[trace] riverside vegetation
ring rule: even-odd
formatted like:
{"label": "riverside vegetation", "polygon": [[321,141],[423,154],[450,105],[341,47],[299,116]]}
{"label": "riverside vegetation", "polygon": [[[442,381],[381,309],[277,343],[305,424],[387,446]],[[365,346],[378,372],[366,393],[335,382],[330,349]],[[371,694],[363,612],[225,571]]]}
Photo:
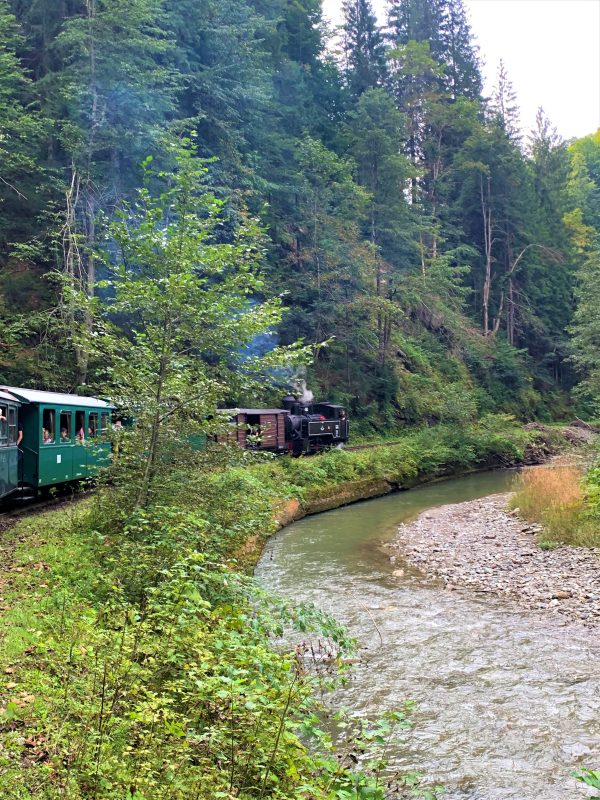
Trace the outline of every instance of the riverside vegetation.
{"label": "riverside vegetation", "polygon": [[[235,382],[252,392],[276,361],[305,359],[302,345],[272,350],[267,356],[246,355],[244,345],[277,321],[282,309],[277,301],[247,304],[246,298],[259,286],[257,233],[250,219],[233,246],[210,239],[221,218],[221,205],[201,184],[205,168],[188,142],[175,153],[176,166],[159,195],[142,188],[138,201],[111,226],[119,250],[114,264],[107,263],[110,303],[93,305],[97,335],[91,355],[123,412],[136,418],[134,427],[115,433],[115,458],[93,499],[16,527],[6,548],[4,674],[0,761],[0,786],[5,797],[142,800],[233,798],[383,798],[393,777],[383,773],[387,740],[407,722],[401,710],[369,726],[343,722],[342,744],[335,750],[318,723],[316,698],[334,679],[351,644],[337,624],[313,609],[293,609],[259,591],[239,567],[250,538],[272,532],[274,502],[296,495],[300,500],[315,487],[377,477],[403,484],[450,469],[518,459],[533,436],[503,417],[409,433],[394,447],[352,453],[334,452],[314,460],[279,460],[249,465],[253,454],[218,446],[192,447],[193,434],[218,432],[228,425],[215,410],[217,398]],[[276,637],[287,624],[318,633],[322,650],[288,651],[275,648]],[[398,778],[410,793],[418,783],[415,775]],[[192,343],[209,348],[213,358],[199,358]]]}
{"label": "riverside vegetation", "polygon": [[511,501],[511,506],[517,510],[519,514],[528,520],[541,524],[543,529],[539,539],[539,547],[550,548],[562,543],[578,547],[600,547],[600,468],[596,465],[583,474],[582,468],[571,466],[554,468],[550,470],[529,471],[522,474],[516,494]]}
{"label": "riverside vegetation", "polygon": [[[368,724],[341,720],[335,747],[320,726],[318,697],[344,674],[344,660],[353,646],[336,623],[312,608],[293,608],[261,591],[246,574],[264,537],[276,529],[273,509],[279,500],[296,496],[301,502],[317,487],[345,486],[350,480],[378,477],[405,484],[452,469],[463,470],[502,459],[520,459],[529,434],[503,420],[489,422],[460,432],[454,428],[412,433],[398,446],[352,453],[338,451],[306,460],[277,459],[255,464],[249,454],[221,448],[206,452],[193,471],[161,466],[151,504],[136,507],[124,486],[101,486],[92,498],[21,522],[5,534],[3,606],[5,634],[2,652],[2,714],[0,720],[0,788],[3,797],[146,799],[181,798],[384,798],[393,786],[399,796],[434,797],[429,790],[418,790],[419,777],[384,774],[386,744],[408,724],[404,709]],[[276,648],[277,635],[290,624],[305,632],[307,651]]]}

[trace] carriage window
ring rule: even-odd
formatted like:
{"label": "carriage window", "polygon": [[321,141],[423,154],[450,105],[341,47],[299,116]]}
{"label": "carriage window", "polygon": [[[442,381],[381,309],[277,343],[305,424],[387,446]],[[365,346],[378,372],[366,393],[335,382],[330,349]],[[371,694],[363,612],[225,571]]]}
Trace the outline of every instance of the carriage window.
{"label": "carriage window", "polygon": [[7,406],[0,406],[0,445],[3,445],[7,444],[8,427],[7,418]]}
{"label": "carriage window", "polygon": [[100,417],[101,422],[100,425],[101,430],[101,434],[103,438],[107,438],[109,431],[109,413],[102,413]]}
{"label": "carriage window", "polygon": [[55,411],[52,409],[43,409],[42,426],[42,440],[43,444],[53,444],[55,441]]}
{"label": "carriage window", "polygon": [[76,440],[80,442],[84,442],[86,437],[85,424],[85,412],[82,410],[77,410],[75,413],[75,432]]}
{"label": "carriage window", "polygon": [[98,413],[93,412],[89,414],[89,422],[88,433],[90,437],[95,438],[98,432]]}
{"label": "carriage window", "polygon": [[8,434],[9,444],[15,445],[17,441],[17,412],[15,408],[8,408]]}
{"label": "carriage window", "polygon": [[61,411],[60,418],[60,441],[64,443],[70,443],[72,438],[71,423],[71,412]]}
{"label": "carriage window", "polygon": [[8,422],[7,418],[8,414],[8,410],[6,406],[0,406],[0,444],[7,444],[8,430]]}

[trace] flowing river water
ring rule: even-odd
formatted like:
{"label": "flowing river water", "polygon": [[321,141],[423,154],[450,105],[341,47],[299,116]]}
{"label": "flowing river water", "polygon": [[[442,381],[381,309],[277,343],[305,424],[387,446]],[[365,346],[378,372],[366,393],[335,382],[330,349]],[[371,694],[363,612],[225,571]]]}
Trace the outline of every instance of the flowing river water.
{"label": "flowing river water", "polygon": [[412,729],[391,756],[394,768],[420,770],[429,780],[445,785],[448,800],[569,800],[586,796],[585,790],[569,776],[581,764],[600,769],[600,637],[591,630],[520,610],[499,600],[448,591],[402,563],[400,554],[393,564],[382,545],[393,539],[399,525],[431,507],[470,500],[511,489],[512,472],[495,472],[456,479],[361,503],[304,519],[270,539],[255,573],[263,585],[298,602],[311,602],[335,615],[359,641],[360,662],[348,687],[338,692],[333,701],[371,718],[381,710],[399,708],[407,698],[417,702]]}

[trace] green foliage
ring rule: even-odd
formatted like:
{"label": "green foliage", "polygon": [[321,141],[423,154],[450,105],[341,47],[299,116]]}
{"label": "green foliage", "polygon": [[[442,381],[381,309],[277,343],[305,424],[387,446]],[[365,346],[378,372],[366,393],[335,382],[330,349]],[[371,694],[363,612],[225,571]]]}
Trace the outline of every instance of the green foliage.
{"label": "green foliage", "polygon": [[[600,790],[600,772],[587,769],[580,772],[573,773],[573,777],[590,787],[594,789]],[[589,800],[600,800],[600,795],[592,795]]]}
{"label": "green foliage", "polygon": [[158,483],[163,496],[168,490],[161,475],[181,475],[171,469],[173,459],[190,457],[189,437],[218,431],[224,424],[215,414],[220,398],[257,390],[267,368],[289,362],[303,353],[298,347],[274,350],[265,359],[244,354],[244,349],[256,336],[272,329],[281,320],[280,298],[259,302],[254,299],[265,290],[259,269],[262,253],[260,229],[252,218],[239,225],[232,243],[219,243],[216,231],[222,220],[222,202],[204,188],[201,181],[208,169],[187,141],[174,154],[175,172],[160,175],[169,187],[155,197],[147,187],[139,191],[137,204],[123,210],[108,231],[119,250],[112,260],[107,257],[106,267],[112,278],[101,285],[112,294],[102,313],[98,356],[105,367],[106,383],[121,412],[135,419],[135,427],[122,436],[118,466],[121,486],[139,507],[147,505]]}
{"label": "green foliage", "polygon": [[48,122],[33,105],[33,85],[19,59],[17,53],[22,44],[22,38],[16,19],[10,11],[7,0],[0,2],[0,116],[1,124],[0,147],[0,203],[2,207],[2,221],[0,225],[0,243],[4,251],[5,261],[7,245],[23,239],[29,233],[36,214],[40,213],[40,198],[46,191],[46,175],[40,174],[38,179],[42,189],[41,194],[35,184],[34,174],[38,168],[43,138],[47,133]]}
{"label": "green foliage", "polygon": [[350,91],[359,96],[364,92],[382,84],[386,73],[386,57],[383,34],[377,24],[377,19],[369,0],[345,0],[343,7],[345,21],[343,28],[347,78]]}
{"label": "green foliage", "polygon": [[579,302],[574,317],[572,331],[572,359],[582,379],[581,384],[577,389],[577,394],[584,404],[584,409],[596,415],[600,400],[600,371],[599,367],[600,343],[600,322],[596,299],[600,290],[600,246],[595,231],[581,223],[581,215],[571,217],[570,222],[578,239],[581,263],[579,267],[577,293]]}
{"label": "green foliage", "polygon": [[[45,586],[31,589],[27,573],[12,588],[10,639],[3,651],[5,676],[18,672],[18,690],[6,677],[8,700],[0,722],[0,790],[17,800],[34,790],[41,800],[53,800],[58,790],[78,800],[94,797],[103,800],[225,797],[264,798],[314,797],[323,800],[344,797],[384,800],[386,785],[395,778],[385,769],[388,746],[407,726],[410,706],[372,721],[357,721],[339,713],[333,742],[320,726],[320,706],[314,698],[343,678],[343,658],[353,646],[337,623],[312,607],[292,607],[258,589],[253,581],[225,566],[249,537],[270,531],[273,501],[295,487],[285,481],[288,465],[316,465],[328,479],[340,479],[339,467],[346,460],[356,461],[359,473],[371,468],[364,454],[332,453],[322,459],[284,460],[214,473],[193,472],[175,507],[158,506],[133,512],[125,524],[112,508],[121,501],[111,489],[103,489],[83,506],[69,507],[29,521],[16,559],[35,568],[41,558],[47,569]],[[319,653],[317,659],[305,658],[303,649],[285,645],[293,628]],[[27,725],[29,758],[23,764],[21,726]],[[401,785],[419,785],[414,775],[403,777]],[[392,467],[397,473],[401,459],[395,454]]]}
{"label": "green foliage", "polygon": [[519,462],[523,458],[524,450],[531,436],[514,423],[512,418],[505,416],[486,416],[478,424],[462,426],[452,424],[412,431],[404,434],[394,442],[354,452],[336,449],[317,458],[285,459],[266,465],[257,465],[251,469],[260,477],[261,484],[280,494],[293,495],[308,500],[330,492],[334,487],[343,488],[355,481],[384,480],[391,484],[407,488],[427,478],[480,467]]}
{"label": "green foliage", "polygon": [[543,528],[538,543],[542,549],[552,549],[563,544],[584,547],[597,547],[600,540],[600,529],[599,525],[600,513],[599,493],[600,475],[598,470],[595,466],[582,478],[581,470],[574,467],[557,467],[552,470],[536,470],[525,472],[521,478],[521,486],[511,503],[527,518],[541,524]]}
{"label": "green foliage", "polygon": [[[507,419],[493,417],[472,428],[443,427],[411,433],[394,446],[350,452],[336,450],[314,458],[284,458],[246,464],[248,454],[224,451],[223,462],[188,470],[170,502],[123,511],[121,493],[107,485],[81,504],[24,520],[14,532],[16,562],[24,565],[10,589],[7,635],[0,664],[7,701],[0,722],[0,793],[21,800],[34,792],[42,800],[54,800],[58,791],[77,800],[174,799],[229,797],[276,799],[310,796],[318,800],[346,797],[385,800],[388,785],[421,795],[417,775],[393,776],[385,765],[389,744],[407,728],[410,705],[375,720],[356,720],[341,712],[336,718],[333,739],[321,728],[318,696],[344,679],[344,662],[353,645],[339,624],[313,607],[294,607],[263,591],[238,570],[274,528],[273,509],[282,498],[297,496],[306,502],[321,491],[346,489],[352,482],[378,479],[409,487],[424,478],[520,455],[526,436]],[[44,582],[31,581],[31,571],[43,566]],[[26,759],[21,727],[27,726]],[[299,632],[306,647],[293,647]],[[434,798],[437,792],[423,789],[424,796]],[[319,657],[306,657],[313,647]]]}
{"label": "green foliage", "polygon": [[586,504],[586,512],[593,521],[600,520],[600,467],[597,462],[585,473],[583,484],[584,495]]}
{"label": "green foliage", "polygon": [[[190,436],[221,431],[227,424],[216,412],[217,399],[227,392],[256,390],[267,368],[303,353],[298,347],[275,350],[262,360],[243,353],[246,343],[280,319],[280,300],[257,302],[264,288],[258,268],[262,254],[260,230],[251,220],[237,227],[233,243],[221,243],[216,235],[223,204],[202,187],[205,164],[185,141],[174,157],[175,171],[157,176],[168,186],[159,196],[146,187],[109,228],[117,248],[106,259],[105,303],[94,302],[92,318],[98,344],[93,354],[123,412],[133,417],[132,427],[114,431],[114,457],[95,495],[81,514],[60,516],[44,555],[52,562],[51,589],[36,601],[34,666],[24,671],[22,685],[41,700],[23,712],[17,702],[6,705],[0,787],[14,784],[14,763],[21,744],[14,727],[26,721],[34,742],[45,741],[44,755],[31,761],[20,785],[24,792],[52,800],[58,787],[75,800],[172,799],[231,797],[280,799],[310,794],[317,800],[344,797],[385,799],[385,751],[396,729],[406,725],[405,714],[390,714],[373,725],[345,726],[345,743],[338,749],[319,725],[317,696],[336,685],[343,674],[343,655],[353,647],[342,627],[316,609],[291,607],[263,592],[237,569],[274,528],[273,505],[298,489],[284,474],[289,459],[276,463],[208,442],[199,452],[190,447]],[[339,481],[347,459],[346,477],[374,466],[340,451],[316,462],[324,480]],[[379,469],[416,473],[396,456]],[[334,158],[328,163],[342,181],[348,180],[347,166]],[[285,644],[293,629],[301,632],[306,645]],[[76,552],[83,565],[65,559],[63,550]],[[25,658],[15,640],[12,656]],[[361,768],[356,767],[355,751],[361,751]]]}
{"label": "green foliage", "polygon": [[[581,269],[580,315],[575,325],[586,326],[587,260],[576,241],[583,225],[597,230],[597,142],[593,135],[566,147],[542,113],[526,154],[515,135],[510,83],[503,70],[491,105],[482,100],[478,58],[462,0],[395,0],[390,4],[388,41],[377,26],[370,1],[347,3],[339,52],[329,46],[319,0],[203,0],[69,0],[3,1],[0,25],[4,64],[0,103],[6,133],[0,147],[4,231],[0,228],[0,318],[8,345],[0,354],[7,380],[62,389],[104,385],[105,373],[94,355],[95,297],[105,294],[106,267],[97,260],[97,248],[122,204],[133,207],[143,175],[138,165],[151,152],[165,174],[173,170],[173,137],[198,130],[197,158],[215,158],[208,180],[220,205],[213,242],[237,248],[239,232],[260,216],[265,224],[266,295],[289,293],[291,312],[274,326],[283,345],[302,337],[314,348],[327,339],[330,347],[319,352],[308,379],[316,389],[349,405],[361,429],[388,429],[453,417],[444,403],[444,387],[450,382],[471,410],[504,411],[523,417],[560,415],[573,380],[564,331],[571,321],[573,273]],[[584,381],[591,368],[584,341],[577,341],[575,359]],[[240,398],[232,386],[231,400],[249,402],[252,386],[244,384]],[[486,252],[486,213],[494,232]],[[582,412],[590,409],[591,395],[583,391]]]}

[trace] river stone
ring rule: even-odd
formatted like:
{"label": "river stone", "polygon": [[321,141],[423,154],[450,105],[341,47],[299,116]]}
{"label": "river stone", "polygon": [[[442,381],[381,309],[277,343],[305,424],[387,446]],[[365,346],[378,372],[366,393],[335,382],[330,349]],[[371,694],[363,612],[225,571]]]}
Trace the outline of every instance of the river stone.
{"label": "river stone", "polygon": [[600,569],[600,548],[572,548],[564,546],[549,550],[535,548],[531,537],[541,530],[540,525],[523,523],[516,511],[507,512],[506,505],[510,495],[504,494],[429,510],[415,520],[400,527],[397,538],[390,549],[401,553],[405,560],[433,578],[443,579],[449,592],[465,587],[472,591],[494,594],[517,601],[521,606],[563,616],[596,626],[600,623],[600,596],[598,592]]}

